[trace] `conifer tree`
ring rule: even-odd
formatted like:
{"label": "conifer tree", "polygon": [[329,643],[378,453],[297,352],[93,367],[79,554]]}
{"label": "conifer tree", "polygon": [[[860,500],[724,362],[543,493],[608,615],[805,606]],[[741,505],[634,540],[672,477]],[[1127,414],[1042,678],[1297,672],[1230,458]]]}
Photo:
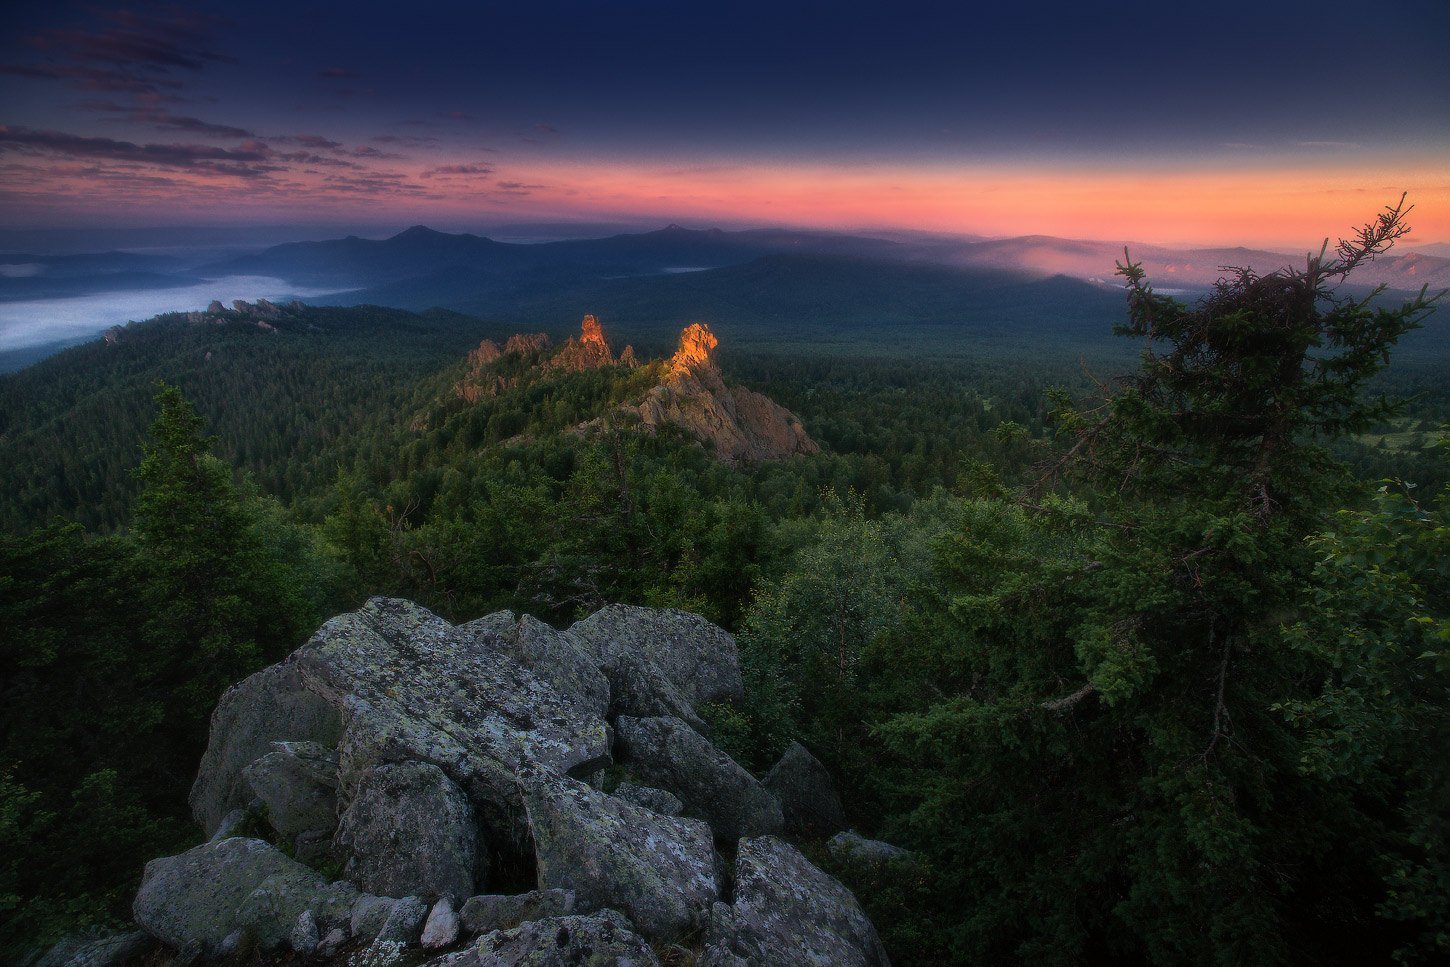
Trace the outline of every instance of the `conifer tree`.
{"label": "conifer tree", "polygon": [[144,571],[144,613],[151,647],[149,670],[156,681],[174,684],[170,717],[179,732],[193,738],[223,690],[263,664],[264,644],[286,636],[286,616],[278,613],[265,551],[257,545],[229,468],[210,453],[212,441],[202,433],[202,420],[177,387],[161,383],[156,398],[159,409],[143,448],[143,460],[136,473],[143,487],[135,502],[133,526]]}
{"label": "conifer tree", "polygon": [[[1303,957],[1381,956],[1404,938],[1374,911],[1384,899],[1386,857],[1413,855],[1395,757],[1379,755],[1375,768],[1331,778],[1303,765],[1311,739],[1291,710],[1317,700],[1342,653],[1300,646],[1284,629],[1307,619],[1316,588],[1314,536],[1351,494],[1348,476],[1328,457],[1325,442],[1365,427],[1383,408],[1360,398],[1365,381],[1387,362],[1390,348],[1431,309],[1426,293],[1396,308],[1335,294],[1334,286],[1405,233],[1403,200],[1329,254],[1327,247],[1302,270],[1233,270],[1197,308],[1153,292],[1140,265],[1125,262],[1130,322],[1120,331],[1145,341],[1140,372],[1110,387],[1096,410],[1058,412],[1069,446],[1040,486],[1013,505],[978,503],[944,554],[946,633],[940,632],[928,707],[890,722],[884,733],[902,757],[901,780],[912,811],[903,831],[927,846],[966,913],[957,922],[957,943],[984,956],[1065,962],[1103,956],[1169,962],[1273,963]],[[1382,711],[1382,698],[1366,687],[1355,710],[1368,722]],[[1444,677],[1420,702],[1445,702]]]}

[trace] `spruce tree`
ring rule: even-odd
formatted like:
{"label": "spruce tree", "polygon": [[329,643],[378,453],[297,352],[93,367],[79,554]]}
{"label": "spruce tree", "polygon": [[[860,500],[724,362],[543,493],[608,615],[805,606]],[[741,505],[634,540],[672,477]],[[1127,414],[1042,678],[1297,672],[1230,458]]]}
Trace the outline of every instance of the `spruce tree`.
{"label": "spruce tree", "polygon": [[[1425,293],[1398,307],[1335,294],[1335,286],[1405,233],[1403,201],[1330,253],[1327,246],[1301,270],[1233,270],[1198,307],[1154,293],[1140,265],[1125,261],[1130,321],[1121,331],[1144,341],[1141,370],[1111,386],[1094,410],[1059,409],[1065,453],[1040,484],[1013,504],[979,502],[942,556],[946,588],[923,612],[920,632],[937,636],[925,708],[890,721],[883,732],[900,756],[897,778],[909,814],[900,831],[933,854],[945,888],[956,896],[955,944],[980,956],[1066,962],[1103,958],[1173,962],[1268,963],[1359,956],[1381,958],[1406,937],[1375,912],[1386,900],[1386,856],[1416,854],[1405,825],[1406,796],[1393,755],[1356,774],[1328,776],[1305,765],[1312,740],[1296,709],[1321,697],[1343,653],[1305,647],[1288,632],[1315,608],[1317,550],[1308,541],[1353,494],[1348,476],[1328,457],[1327,441],[1365,428],[1383,407],[1360,398],[1365,382],[1388,361],[1389,351],[1431,308]],[[1370,687],[1357,696],[1356,714],[1372,721],[1385,703]],[[1444,673],[1419,701],[1444,704]]]}
{"label": "spruce tree", "polygon": [[142,487],[135,503],[133,526],[144,571],[142,612],[151,649],[147,669],[155,680],[173,685],[168,718],[181,734],[194,743],[221,692],[263,664],[265,642],[284,631],[285,619],[266,598],[271,589],[265,552],[256,544],[229,468],[210,453],[212,441],[202,433],[203,421],[177,387],[161,383],[155,398],[159,409],[143,448],[143,460],[136,472]]}

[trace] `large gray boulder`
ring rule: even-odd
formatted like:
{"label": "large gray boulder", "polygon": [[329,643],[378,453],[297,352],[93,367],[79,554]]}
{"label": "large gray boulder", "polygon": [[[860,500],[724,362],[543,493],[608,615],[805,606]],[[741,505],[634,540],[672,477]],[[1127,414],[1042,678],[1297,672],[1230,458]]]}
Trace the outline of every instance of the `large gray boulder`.
{"label": "large gray boulder", "polygon": [[279,835],[290,841],[306,832],[320,832],[330,836],[337,824],[337,757],[336,752],[313,742],[272,742],[272,750],[246,767],[243,774],[252,792],[263,804],[268,822]]}
{"label": "large gray boulder", "polygon": [[487,825],[521,843],[528,840],[514,774],[521,764],[561,772],[587,772],[609,762],[610,739],[607,725],[505,654],[503,643],[486,632],[464,633],[416,604],[396,599],[373,598],[360,610],[329,620],[293,658],[307,688],[343,710],[344,732],[339,747],[339,775],[342,803],[349,803],[362,776],[378,765],[408,761],[432,763],[465,791]]}
{"label": "large gray boulder", "polygon": [[796,836],[829,836],[846,828],[844,809],[829,772],[803,745],[793,741],[777,763],[764,778],[763,785],[778,799],[783,812],[786,832]]}
{"label": "large gray boulder", "polygon": [[229,689],[222,697],[211,719],[210,740],[188,799],[194,815],[209,837],[229,812],[249,805],[253,795],[244,775],[245,768],[272,751],[273,741],[311,741],[327,747],[335,746],[341,733],[341,719],[337,704],[313,694],[304,687],[296,666],[290,661],[261,670]]}
{"label": "large gray boulder", "polygon": [[851,893],[837,881],[812,865],[797,850],[775,836],[741,840],[736,862],[735,901],[732,909],[717,905],[712,914],[708,937],[718,956],[729,951],[753,965],[791,964],[818,967],[885,967],[889,962],[874,928]]}
{"label": "large gray boulder", "polygon": [[868,839],[851,830],[845,830],[831,837],[826,844],[827,851],[838,861],[880,870],[899,865],[911,865],[915,863],[915,855],[908,850],[883,841]]}
{"label": "large gray boulder", "polygon": [[501,639],[506,654],[552,685],[562,695],[570,699],[591,715],[602,719],[609,713],[610,685],[594,659],[592,650],[570,633],[557,630],[530,615],[517,615],[509,611],[501,611],[459,626],[460,631],[471,633],[485,632],[498,637],[485,639],[495,645]]}
{"label": "large gray boulder", "polygon": [[337,855],[346,856],[346,877],[368,892],[387,896],[440,895],[467,896],[473,894],[480,855],[474,812],[466,796],[437,765],[408,762],[382,765],[365,771],[358,781],[354,797],[342,816],[333,845]]}
{"label": "large gray boulder", "polygon": [[509,929],[528,921],[571,914],[575,912],[575,896],[570,890],[549,889],[514,895],[480,895],[469,898],[460,910],[460,922],[464,931],[473,934]]}
{"label": "large gray boulder", "polygon": [[451,961],[449,967],[593,967],[658,967],[659,961],[648,942],[633,930],[627,918],[612,910],[604,910],[590,915],[558,917],[529,922],[507,931],[495,931],[481,937],[474,948],[466,952],[476,958]]}
{"label": "large gray boulder", "polygon": [[202,845],[175,856],[153,860],[145,866],[142,885],[133,903],[133,914],[139,927],[171,947],[212,950],[238,929],[251,932],[265,944],[275,944],[288,937],[300,914],[310,906],[316,893],[326,885],[324,878],[260,839],[232,838]]}
{"label": "large gray boulder", "polygon": [[534,839],[540,888],[574,891],[578,907],[585,910],[611,908],[625,912],[640,931],[653,939],[675,939],[700,927],[718,893],[712,836],[708,825],[696,820],[662,816],[609,796],[575,780],[541,771],[520,777]]}
{"label": "large gray boulder", "polygon": [[639,716],[673,715],[704,731],[705,725],[696,713],[701,703],[742,702],[744,695],[735,637],[700,616],[672,609],[656,609],[612,604],[573,625],[568,632],[587,646],[611,685],[611,713]]}
{"label": "large gray boulder", "polygon": [[637,718],[619,715],[615,723],[618,742],[630,771],[640,778],[673,794],[683,803],[683,814],[707,821],[717,837],[728,840],[779,832],[784,824],[780,804],[753,776],[682,721],[673,717]]}

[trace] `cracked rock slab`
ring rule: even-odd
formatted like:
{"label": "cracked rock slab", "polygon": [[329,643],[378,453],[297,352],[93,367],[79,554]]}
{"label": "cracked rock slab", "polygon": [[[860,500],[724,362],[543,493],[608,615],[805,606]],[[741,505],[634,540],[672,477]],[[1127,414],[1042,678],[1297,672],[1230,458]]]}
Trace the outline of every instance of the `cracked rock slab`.
{"label": "cracked rock slab", "polygon": [[797,850],[774,836],[741,840],[736,863],[735,903],[727,915],[723,909],[711,918],[711,936],[723,953],[730,952],[754,964],[786,964],[816,967],[886,967],[889,961],[875,930],[850,891],[833,878],[816,868]]}
{"label": "cracked rock slab", "polygon": [[706,821],[718,837],[728,840],[780,832],[783,825],[781,805],[765,787],[741,766],[681,720],[673,717],[637,718],[621,715],[616,721],[617,737],[631,771],[644,781],[672,793],[683,804],[683,814]]}
{"label": "cracked rock slab", "polygon": [[397,599],[373,598],[360,610],[329,620],[293,658],[307,688],[341,708],[345,725],[339,749],[340,800],[349,803],[362,776],[374,766],[409,761],[434,764],[462,789],[491,828],[527,840],[514,774],[522,764],[562,772],[591,769],[609,762],[610,737],[607,726],[506,654],[502,642],[488,634],[462,631],[417,605]]}
{"label": "cracked rock slab", "polygon": [[598,791],[570,778],[539,772],[520,777],[535,846],[540,888],[574,891],[577,907],[587,910],[610,908],[624,912],[641,932],[652,939],[674,940],[705,924],[710,906],[718,896],[713,839],[708,825],[696,820],[661,816]]}

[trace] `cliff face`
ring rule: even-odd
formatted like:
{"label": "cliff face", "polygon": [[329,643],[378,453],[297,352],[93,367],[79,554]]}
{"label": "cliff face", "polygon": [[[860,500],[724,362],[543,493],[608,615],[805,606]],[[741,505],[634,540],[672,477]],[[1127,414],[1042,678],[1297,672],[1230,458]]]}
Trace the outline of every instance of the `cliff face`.
{"label": "cliff face", "polygon": [[720,459],[729,464],[754,463],[819,452],[819,446],[811,439],[798,417],[765,396],[746,388],[726,386],[712,355],[719,341],[704,323],[693,323],[682,332],[678,349],[670,361],[668,375],[636,408],[643,426],[652,430],[664,424],[676,424],[705,445]]}
{"label": "cliff face", "polygon": [[[190,802],[209,843],[149,863],[132,909],[142,931],[193,961],[227,957],[233,962],[422,963],[416,945],[439,967],[583,963],[659,964],[655,949],[689,950],[689,963],[729,965],[824,963],[870,967],[888,962],[874,929],[851,893],[780,837],[784,829],[830,835],[844,823],[825,768],[796,745],[762,783],[712,743],[698,710],[705,703],[740,703],[744,697],[734,638],[701,617],[678,611],[612,605],[564,630],[504,611],[456,627],[408,601],[374,598],[357,611],[334,618],[286,661],[258,672],[222,696]],[[344,879],[331,882],[318,869],[341,870]]]}

